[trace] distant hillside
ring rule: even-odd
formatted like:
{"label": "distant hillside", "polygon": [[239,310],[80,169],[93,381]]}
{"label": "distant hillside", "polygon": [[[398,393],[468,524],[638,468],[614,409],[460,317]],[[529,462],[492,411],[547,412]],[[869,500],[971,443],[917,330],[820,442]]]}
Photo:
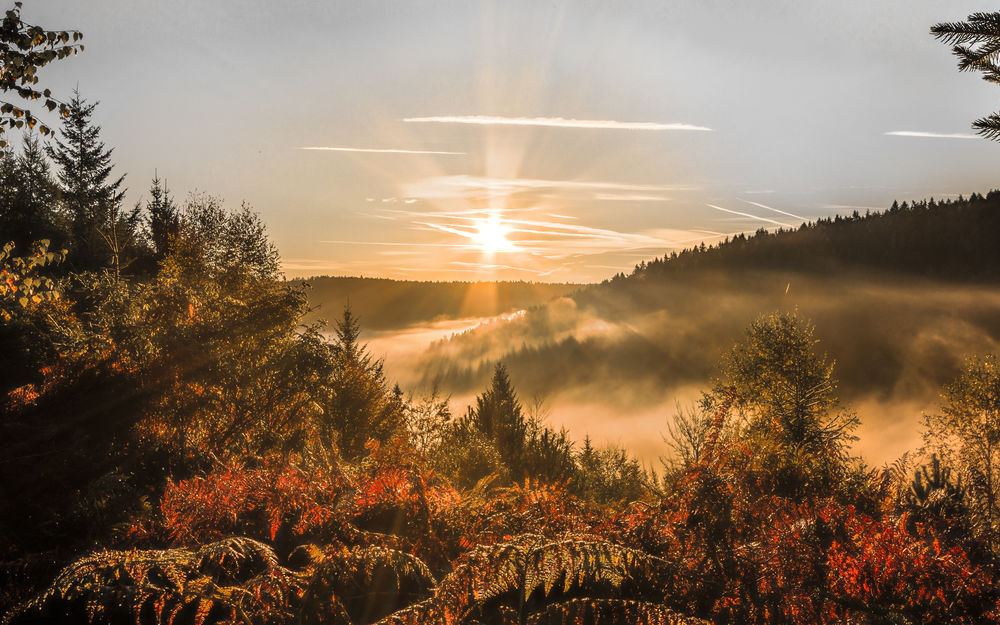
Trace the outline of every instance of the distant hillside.
{"label": "distant hillside", "polygon": [[974,193],[970,198],[944,201],[896,202],[886,211],[821,219],[792,230],[760,231],[749,237],[742,234],[713,246],[701,246],[674,253],[638,266],[631,276],[618,275],[611,282],[661,276],[677,276],[706,269],[742,272],[750,271],[843,272],[878,274],[904,274],[915,277],[1000,281],[1000,191],[991,191],[985,196]]}
{"label": "distant hillside", "polygon": [[315,308],[310,318],[332,321],[339,317],[347,302],[366,330],[379,330],[401,328],[433,320],[473,317],[490,317],[542,304],[554,298],[569,294],[578,289],[581,285],[522,282],[453,282],[405,281],[376,278],[322,276],[305,280],[311,287],[308,294],[311,305]]}
{"label": "distant hillside", "polygon": [[419,368],[424,386],[437,381],[444,390],[462,395],[484,387],[495,361],[503,360],[523,395],[563,394],[580,401],[599,401],[637,409],[642,406],[667,404],[708,386],[722,354],[734,344],[754,317],[779,310],[794,311],[814,322],[821,349],[836,360],[841,397],[876,412],[862,415],[868,425],[919,417],[920,411],[933,409],[943,385],[955,377],[968,356],[1000,351],[1000,191],[959,201],[898,204],[885,212],[824,219],[795,230],[740,236],[716,246],[696,248],[638,265],[632,274],[587,287],[510,320],[478,327],[431,346]]}

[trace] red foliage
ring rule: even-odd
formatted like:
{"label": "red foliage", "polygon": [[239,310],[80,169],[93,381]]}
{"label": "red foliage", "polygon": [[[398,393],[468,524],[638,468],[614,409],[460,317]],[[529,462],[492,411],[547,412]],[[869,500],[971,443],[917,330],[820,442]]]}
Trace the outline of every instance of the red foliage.
{"label": "red foliage", "polygon": [[348,491],[349,484],[342,475],[331,472],[306,472],[295,465],[284,464],[254,469],[233,466],[217,473],[178,482],[169,481],[161,502],[163,521],[171,539],[178,544],[191,545],[205,543],[228,535],[245,535],[274,541],[281,530],[285,529],[295,536],[328,539],[336,535],[336,526],[342,522],[335,515],[336,505]]}
{"label": "red foliage", "polygon": [[940,539],[925,527],[917,526],[917,536],[908,532],[905,517],[892,522],[857,514],[850,508],[828,506],[820,511],[820,519],[840,530],[827,552],[830,575],[829,592],[838,605],[836,614],[843,615],[853,612],[870,612],[874,608],[886,614],[904,614],[915,623],[969,623],[996,619],[1000,614],[993,575],[970,561],[968,556],[959,546],[943,547]]}

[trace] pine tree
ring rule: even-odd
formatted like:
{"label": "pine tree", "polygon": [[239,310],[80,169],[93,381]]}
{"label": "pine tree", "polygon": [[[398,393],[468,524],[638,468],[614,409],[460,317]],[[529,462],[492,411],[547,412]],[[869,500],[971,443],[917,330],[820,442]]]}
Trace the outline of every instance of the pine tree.
{"label": "pine tree", "polygon": [[14,242],[17,250],[26,251],[34,242],[46,239],[59,239],[55,224],[53,205],[53,183],[49,171],[49,165],[38,137],[33,132],[25,135],[21,154],[17,155],[10,149],[5,149],[0,166],[0,230],[4,242]]}
{"label": "pine tree", "polygon": [[[952,51],[959,60],[958,67],[960,71],[978,71],[983,73],[983,79],[994,84],[1000,83],[1000,12],[987,13],[979,12],[969,16],[967,22],[940,23],[933,26],[930,31],[937,39],[947,44],[953,45]],[[989,139],[1000,141],[1000,113],[994,113],[986,117],[976,120],[972,126],[981,135]]]}
{"label": "pine tree", "polygon": [[523,464],[526,444],[529,433],[528,423],[522,412],[522,407],[503,363],[498,362],[489,388],[476,399],[476,406],[468,411],[464,420],[492,442],[514,475],[518,475]]}
{"label": "pine tree", "polygon": [[112,178],[112,151],[100,139],[101,128],[91,121],[97,103],[89,104],[76,91],[70,103],[70,114],[64,118],[61,132],[63,140],[56,138],[53,145],[47,146],[46,151],[57,167],[57,176],[62,208],[69,225],[70,241],[70,261],[76,268],[91,269],[111,265],[118,271],[126,263],[122,257],[126,247],[133,244],[138,220],[138,210],[126,215],[121,211],[124,177]]}
{"label": "pine tree", "polygon": [[167,254],[170,243],[178,234],[180,227],[180,216],[164,180],[161,180],[155,172],[150,189],[151,200],[146,203],[146,233],[152,246],[155,260],[162,260]]}
{"label": "pine tree", "polygon": [[43,239],[62,238],[57,231],[54,206],[55,194],[54,182],[51,175],[49,162],[45,155],[43,146],[38,136],[29,132],[25,137],[21,154],[18,159],[18,167],[20,171],[20,187],[18,195],[18,202],[23,212],[29,232],[25,234],[28,240],[34,241]]}
{"label": "pine tree", "polygon": [[3,146],[0,150],[0,245],[13,241],[16,235],[18,211],[17,205],[19,190],[21,186],[20,179],[21,170],[18,166],[16,156],[12,148]]}
{"label": "pine tree", "polygon": [[359,346],[360,324],[353,314],[349,301],[345,306],[342,318],[337,321],[335,333],[337,340],[335,344],[335,351],[346,360],[354,361],[367,360],[363,347]]}
{"label": "pine tree", "polygon": [[332,346],[333,366],[331,376],[327,383],[330,392],[324,410],[327,442],[336,444],[344,457],[351,459],[360,457],[369,438],[384,443],[397,434],[404,434],[404,404],[401,390],[390,388],[385,377],[382,360],[373,358],[359,341],[360,327],[348,304],[335,329],[336,340]]}

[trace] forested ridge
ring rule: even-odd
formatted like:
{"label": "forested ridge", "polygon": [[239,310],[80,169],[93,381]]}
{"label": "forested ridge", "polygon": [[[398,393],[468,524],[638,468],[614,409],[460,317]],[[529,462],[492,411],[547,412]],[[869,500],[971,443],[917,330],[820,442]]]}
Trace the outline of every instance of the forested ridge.
{"label": "forested ridge", "polygon": [[[66,103],[56,136],[44,144],[32,134],[0,157],[0,354],[0,612],[4,623],[341,623],[948,623],[979,623],[1000,620],[1000,538],[999,475],[1000,361],[994,354],[972,358],[945,388],[942,410],[924,419],[925,444],[891,465],[871,468],[850,451],[859,419],[839,402],[835,364],[822,350],[811,322],[792,312],[757,315],[726,350],[696,409],[676,415],[668,430],[670,452],[657,467],[643,467],[622,448],[572,443],[566,432],[548,428],[538,407],[522,403],[514,376],[499,362],[469,409],[456,415],[439,394],[413,397],[393,383],[360,339],[363,320],[346,306],[330,328],[307,321],[307,291],[282,279],[278,253],[257,213],[200,193],[176,201],[157,177],[143,203],[123,207],[123,180],[91,117],[95,105],[77,94]],[[18,2],[0,24],[3,94],[34,101],[50,97],[33,89],[36,69],[65,56],[70,34],[23,23]],[[7,127],[24,129],[34,117],[14,106],[0,109]]]}
{"label": "forested ridge", "polygon": [[344,305],[349,303],[353,310],[364,319],[366,329],[375,330],[406,327],[414,324],[444,319],[491,317],[544,303],[549,300],[576,291],[580,285],[524,282],[464,282],[460,281],[440,282],[394,280],[385,278],[316,276],[303,280],[309,284],[309,300],[315,310],[310,313],[309,319],[336,318]]}
{"label": "forested ridge", "polygon": [[740,234],[714,245],[700,245],[642,263],[627,277],[623,272],[612,279],[612,284],[627,278],[637,280],[679,278],[705,270],[725,269],[729,272],[793,271],[801,273],[849,273],[864,276],[892,277],[897,274],[926,278],[995,283],[1000,277],[1000,246],[996,246],[996,233],[1000,231],[1000,191],[993,190],[984,195],[974,192],[967,198],[894,202],[887,210],[823,218],[789,229],[783,227],[773,231],[762,229],[749,236]]}

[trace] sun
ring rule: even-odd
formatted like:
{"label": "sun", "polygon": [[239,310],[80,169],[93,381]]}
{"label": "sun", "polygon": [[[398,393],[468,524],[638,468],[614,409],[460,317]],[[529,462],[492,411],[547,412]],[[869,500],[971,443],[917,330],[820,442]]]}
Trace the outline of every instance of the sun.
{"label": "sun", "polygon": [[477,232],[473,233],[472,238],[480,245],[484,252],[489,253],[504,251],[510,251],[516,248],[514,244],[507,239],[507,234],[511,232],[511,228],[506,225],[496,216],[491,216],[487,219],[476,221],[476,226]]}

